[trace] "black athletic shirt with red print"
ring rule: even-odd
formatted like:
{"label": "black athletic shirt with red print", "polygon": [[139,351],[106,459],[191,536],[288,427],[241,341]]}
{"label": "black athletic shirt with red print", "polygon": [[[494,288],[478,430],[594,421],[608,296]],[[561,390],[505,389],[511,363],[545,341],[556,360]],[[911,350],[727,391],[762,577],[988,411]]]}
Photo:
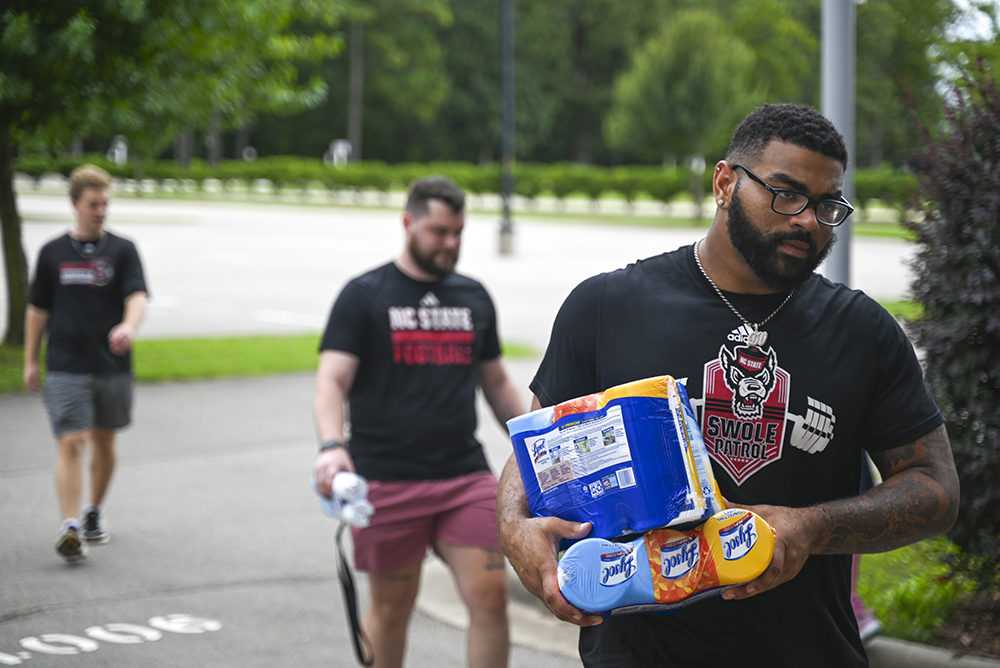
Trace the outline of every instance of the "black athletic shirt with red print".
{"label": "black athletic shirt with red print", "polygon": [[139,256],[134,243],[106,231],[97,242],[80,242],[66,234],[47,243],[41,249],[29,300],[30,304],[49,313],[46,364],[48,370],[85,374],[106,374],[131,371],[131,354],[117,355],[110,351],[108,337],[109,331],[123,320],[125,299],[135,292],[148,292]]}
{"label": "black athletic shirt with red print", "polygon": [[319,349],[344,351],[360,359],[349,397],[350,451],[359,474],[380,481],[442,479],[489,469],[480,443],[474,437],[477,422],[475,407],[478,363],[498,358],[501,354],[494,305],[484,287],[473,279],[455,273],[435,282],[416,281],[404,274],[391,262],[349,281],[335,302]]}
{"label": "black athletic shirt with red print", "polygon": [[[942,416],[926,390],[914,349],[895,320],[867,295],[813,274],[763,328],[770,336],[760,349],[746,344],[749,329],[726,305],[698,269],[691,245],[586,280],[570,294],[557,315],[547,351],[530,388],[544,407],[645,377],[668,374],[683,380],[694,405],[721,492],[732,503],[802,507],[858,494],[863,449],[879,451],[902,446],[942,425]],[[866,666],[867,660],[849,602],[851,555],[812,555],[796,578],[760,595],[736,602],[712,597],[667,616],[625,615],[582,630],[580,647],[584,665],[589,667],[678,666]],[[786,294],[756,295],[725,293],[730,302],[748,321],[759,323],[780,306]]]}

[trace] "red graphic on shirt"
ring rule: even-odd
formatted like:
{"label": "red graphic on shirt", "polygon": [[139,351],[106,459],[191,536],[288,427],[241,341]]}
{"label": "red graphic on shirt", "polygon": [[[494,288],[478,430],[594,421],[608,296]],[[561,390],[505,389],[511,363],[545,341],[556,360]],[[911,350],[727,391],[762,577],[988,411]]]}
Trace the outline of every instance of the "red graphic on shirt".
{"label": "red graphic on shirt", "polygon": [[705,366],[705,403],[702,425],[704,440],[711,457],[727,471],[738,486],[757,471],[781,458],[791,375],[777,365],[777,357],[772,347],[764,351],[746,346],[737,346],[732,353],[723,345],[718,358]]}
{"label": "red graphic on shirt", "polygon": [[59,279],[61,285],[79,285],[102,289],[111,283],[115,275],[114,263],[106,257],[98,257],[87,261],[69,262],[62,262],[59,266]]}
{"label": "red graphic on shirt", "polygon": [[419,307],[399,306],[389,307],[388,312],[394,363],[398,365],[415,366],[428,366],[473,365],[473,346],[475,342],[475,333],[472,322],[471,311],[468,307],[449,307],[436,305]]}

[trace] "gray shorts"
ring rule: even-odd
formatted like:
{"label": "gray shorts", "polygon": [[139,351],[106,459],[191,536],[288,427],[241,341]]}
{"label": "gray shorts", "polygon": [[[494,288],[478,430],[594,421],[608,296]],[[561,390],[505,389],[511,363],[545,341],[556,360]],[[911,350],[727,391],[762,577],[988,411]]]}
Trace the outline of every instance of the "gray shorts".
{"label": "gray shorts", "polygon": [[53,432],[57,436],[66,432],[90,430],[94,426],[113,431],[126,426],[131,422],[133,382],[131,373],[122,373],[106,375],[69,373],[55,371],[46,374],[43,396]]}

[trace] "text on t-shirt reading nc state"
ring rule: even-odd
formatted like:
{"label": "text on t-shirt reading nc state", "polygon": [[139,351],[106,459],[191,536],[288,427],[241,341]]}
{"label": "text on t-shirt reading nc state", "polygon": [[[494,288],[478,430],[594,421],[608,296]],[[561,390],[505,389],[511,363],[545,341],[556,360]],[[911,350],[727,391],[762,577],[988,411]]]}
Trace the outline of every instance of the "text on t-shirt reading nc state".
{"label": "text on t-shirt reading nc state", "polygon": [[448,307],[440,306],[426,307],[394,306],[388,308],[389,325],[392,332],[393,356],[395,364],[410,366],[415,365],[447,366],[472,364],[472,348],[475,338],[471,309],[467,307]]}

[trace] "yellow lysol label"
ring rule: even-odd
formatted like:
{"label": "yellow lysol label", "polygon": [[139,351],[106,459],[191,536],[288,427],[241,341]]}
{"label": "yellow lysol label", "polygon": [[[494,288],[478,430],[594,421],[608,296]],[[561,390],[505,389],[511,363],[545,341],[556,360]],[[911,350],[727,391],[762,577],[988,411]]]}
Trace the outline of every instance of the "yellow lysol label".
{"label": "yellow lysol label", "polygon": [[741,509],[730,509],[716,514],[703,525],[702,530],[718,572],[718,585],[724,586],[749,582],[763,573],[771,562],[774,546],[774,531],[764,520],[754,513]]}

